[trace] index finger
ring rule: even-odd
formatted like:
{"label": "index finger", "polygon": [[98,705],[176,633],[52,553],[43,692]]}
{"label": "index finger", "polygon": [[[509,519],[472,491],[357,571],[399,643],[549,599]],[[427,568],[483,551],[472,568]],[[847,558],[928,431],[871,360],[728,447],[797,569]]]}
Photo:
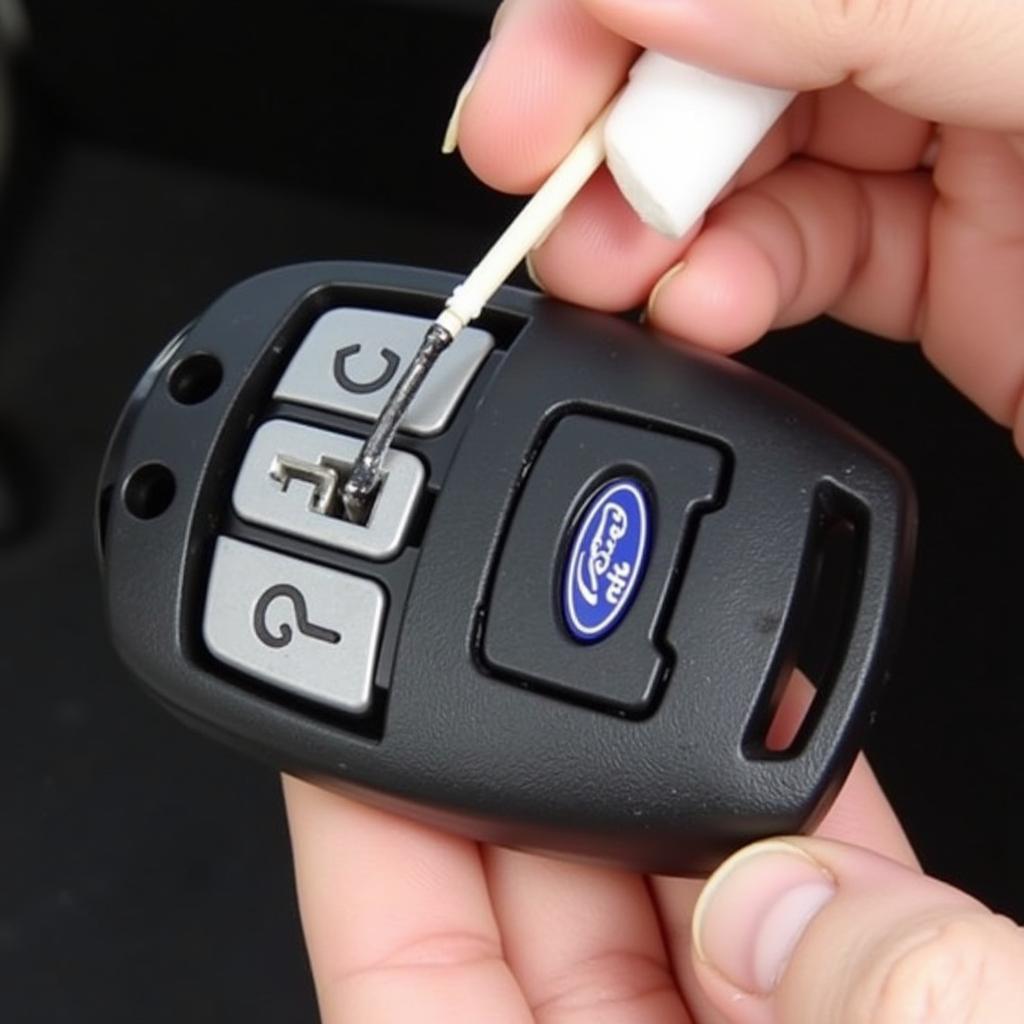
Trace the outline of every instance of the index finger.
{"label": "index finger", "polygon": [[478,76],[459,116],[458,139],[460,151],[473,172],[491,186],[508,192],[533,192],[569,151],[623,81],[638,51],[635,45],[600,24],[573,0],[505,0],[496,18],[493,39],[481,59]]}
{"label": "index finger", "polygon": [[521,991],[505,960],[478,847],[474,843],[441,833],[290,778],[283,781],[294,854],[298,894],[307,944],[324,1024],[357,1021],[361,1024],[427,1024],[478,1019],[499,1024],[528,1024],[533,1020]]}

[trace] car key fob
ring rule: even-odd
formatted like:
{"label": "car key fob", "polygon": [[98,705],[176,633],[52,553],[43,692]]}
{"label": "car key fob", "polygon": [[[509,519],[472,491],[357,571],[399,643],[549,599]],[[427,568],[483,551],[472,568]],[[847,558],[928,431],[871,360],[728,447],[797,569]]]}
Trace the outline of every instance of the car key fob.
{"label": "car key fob", "polygon": [[[749,840],[810,828],[823,814],[852,764],[876,690],[886,674],[910,573],[915,522],[912,489],[894,460],[814,404],[733,361],[662,340],[634,324],[507,288],[440,359],[404,419],[366,523],[347,521],[338,493],[374,420],[455,280],[437,272],[353,263],[320,263],[275,270],[233,288],[170,344],[141,380],[116,429],[102,474],[97,528],[108,612],[116,648],[159,700],[195,726],[288,772],[477,840],[671,874],[702,873]],[[768,732],[788,680],[798,664],[815,679],[814,700],[790,743],[773,742]]]}

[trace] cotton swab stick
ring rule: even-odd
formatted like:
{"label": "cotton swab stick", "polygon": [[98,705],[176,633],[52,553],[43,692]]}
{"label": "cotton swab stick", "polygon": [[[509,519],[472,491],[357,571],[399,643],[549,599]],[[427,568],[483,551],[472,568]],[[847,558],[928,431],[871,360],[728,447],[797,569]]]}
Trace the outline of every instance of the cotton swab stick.
{"label": "cotton swab stick", "polygon": [[622,193],[644,221],[668,236],[682,237],[696,222],[794,98],[793,92],[724,78],[690,66],[650,50],[633,65],[628,84],[606,107],[557,169],[521,211],[465,281],[457,287],[427,332],[416,356],[400,380],[363,447],[344,488],[343,502],[347,518],[364,523],[382,475],[383,459],[408,408],[434,363],[466,326],[475,319],[522,260],[547,236],[571,201],[606,159]]}
{"label": "cotton swab stick", "polygon": [[359,454],[343,490],[343,502],[347,518],[364,523],[381,478],[383,461],[404,415],[434,363],[465,327],[479,316],[483,309],[516,268],[556,225],[565,209],[605,160],[604,132],[607,120],[615,104],[612,100],[567,156],[519,213],[464,282],[455,289],[442,311],[428,329],[418,353],[399,381]]}

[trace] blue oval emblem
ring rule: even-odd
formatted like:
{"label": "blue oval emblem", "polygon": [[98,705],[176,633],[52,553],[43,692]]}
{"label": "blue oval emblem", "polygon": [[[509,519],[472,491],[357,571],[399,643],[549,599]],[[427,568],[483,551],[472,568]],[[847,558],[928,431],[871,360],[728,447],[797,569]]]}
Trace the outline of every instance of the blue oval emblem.
{"label": "blue oval emblem", "polygon": [[648,499],[638,480],[626,477],[617,479],[603,487],[591,500],[584,511],[571,543],[563,574],[563,612],[566,625],[571,635],[580,643],[594,643],[607,637],[618,625],[628,610],[646,569],[650,546],[651,529]]}

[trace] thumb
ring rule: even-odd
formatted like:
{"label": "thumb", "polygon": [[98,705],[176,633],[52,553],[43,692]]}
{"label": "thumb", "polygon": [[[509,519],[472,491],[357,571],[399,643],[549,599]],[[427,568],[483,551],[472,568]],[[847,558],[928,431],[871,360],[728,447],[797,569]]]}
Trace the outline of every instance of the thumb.
{"label": "thumb", "polygon": [[802,91],[826,87],[848,79],[886,103],[925,119],[1012,132],[1024,130],[1024,23],[1019,4],[998,0],[786,0],[769,4],[761,0],[579,0],[590,13],[614,31],[643,45],[729,75]]}
{"label": "thumb", "polygon": [[1024,934],[1009,920],[996,916],[971,897],[876,854],[840,843],[804,838],[756,844],[734,856],[708,882],[694,911],[693,975],[689,981],[703,991],[693,994],[694,1005],[710,1006],[731,1024],[961,1024],[966,1020],[998,1024],[1020,1021],[1024,998]]}

